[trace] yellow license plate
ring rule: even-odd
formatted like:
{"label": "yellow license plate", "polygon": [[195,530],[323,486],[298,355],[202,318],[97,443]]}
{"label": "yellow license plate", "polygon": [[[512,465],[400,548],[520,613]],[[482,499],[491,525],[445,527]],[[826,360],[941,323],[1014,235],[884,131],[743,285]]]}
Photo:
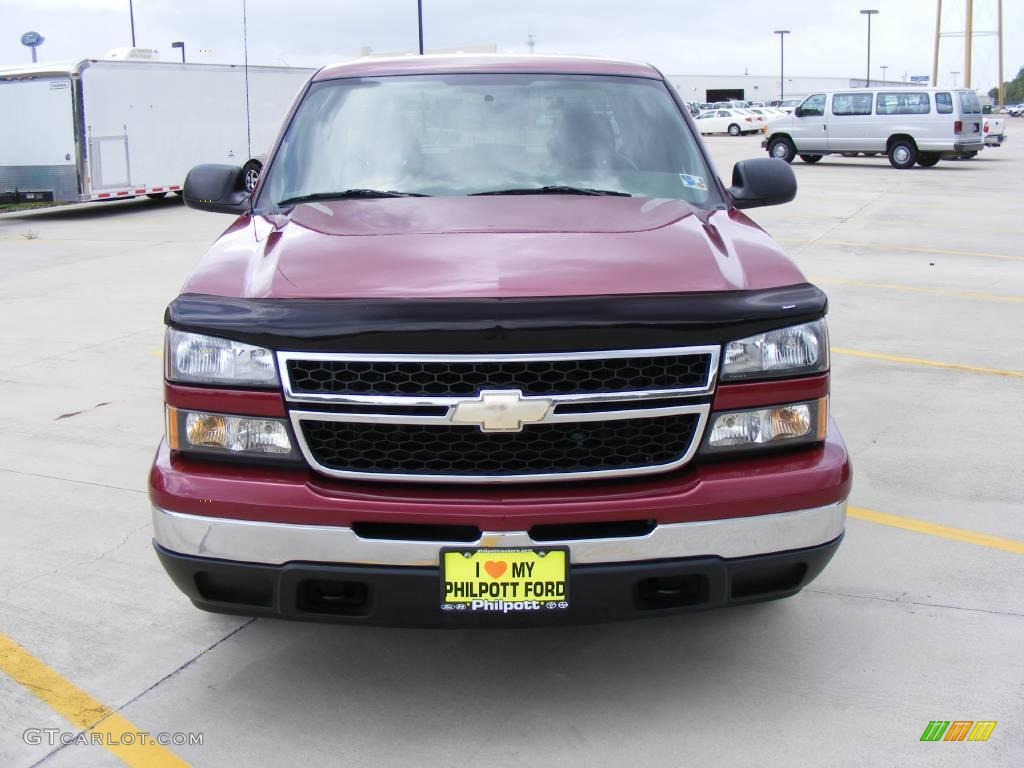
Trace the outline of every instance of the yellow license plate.
{"label": "yellow license plate", "polygon": [[564,610],[568,608],[568,550],[564,548],[536,549],[442,549],[441,554],[441,609],[447,611],[457,611],[515,613]]}

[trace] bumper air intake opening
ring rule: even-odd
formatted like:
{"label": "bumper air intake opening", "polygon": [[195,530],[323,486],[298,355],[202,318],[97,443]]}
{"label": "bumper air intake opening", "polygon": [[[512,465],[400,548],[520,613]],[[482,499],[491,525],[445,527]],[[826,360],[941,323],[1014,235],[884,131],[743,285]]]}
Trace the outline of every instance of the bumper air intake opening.
{"label": "bumper air intake opening", "polygon": [[709,591],[708,578],[699,574],[686,574],[688,575],[667,576],[643,579],[636,584],[636,605],[639,610],[658,610],[662,609],[697,606],[707,602]]}
{"label": "bumper air intake opening", "polygon": [[615,521],[591,523],[545,524],[534,525],[528,531],[530,538],[535,541],[561,541],[591,539],[641,537],[650,534],[658,526],[654,520],[633,520],[631,521]]}
{"label": "bumper air intake opening", "polygon": [[219,572],[208,572],[202,571],[195,574],[195,585],[201,597],[205,600],[221,603],[269,608],[273,606],[274,585],[271,578],[254,578],[245,573]]}
{"label": "bumper air intake opening", "polygon": [[369,586],[365,582],[351,581],[306,580],[299,583],[296,596],[296,607],[301,611],[309,613],[349,616],[364,616],[369,614]]}
{"label": "bumper air intake opening", "polygon": [[368,539],[406,541],[462,542],[471,543],[478,541],[482,534],[477,526],[460,525],[384,523],[355,522],[352,526],[353,532],[361,538]]}
{"label": "bumper air intake opening", "polygon": [[796,590],[801,586],[807,573],[808,568],[806,562],[784,564],[742,569],[733,574],[731,586],[731,598],[736,599],[743,599]]}

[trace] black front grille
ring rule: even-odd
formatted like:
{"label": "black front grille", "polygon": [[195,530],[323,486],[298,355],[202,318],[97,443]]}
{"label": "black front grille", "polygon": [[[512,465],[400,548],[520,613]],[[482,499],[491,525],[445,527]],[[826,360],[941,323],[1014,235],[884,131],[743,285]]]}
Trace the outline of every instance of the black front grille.
{"label": "black front grille", "polygon": [[667,464],[684,457],[692,442],[699,418],[695,413],[674,416],[587,422],[532,424],[520,432],[484,433],[474,426],[368,423],[303,420],[302,433],[315,460],[328,469],[366,473],[462,476],[502,476],[632,469]]}
{"label": "black front grille", "polygon": [[287,369],[293,392],[299,394],[450,396],[473,396],[486,389],[516,389],[531,395],[581,394],[660,389],[681,389],[699,387],[707,383],[711,356],[705,352],[675,355],[617,358],[529,361],[447,362],[288,360]]}

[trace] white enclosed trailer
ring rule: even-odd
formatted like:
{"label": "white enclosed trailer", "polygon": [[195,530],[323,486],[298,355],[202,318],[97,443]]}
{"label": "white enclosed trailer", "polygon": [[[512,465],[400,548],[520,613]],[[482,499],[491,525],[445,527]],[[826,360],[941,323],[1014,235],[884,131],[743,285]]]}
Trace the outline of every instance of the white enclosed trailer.
{"label": "white enclosed trailer", "polygon": [[223,65],[89,59],[70,64],[0,69],[0,200],[87,201],[179,192],[189,169],[199,163],[216,162],[240,165],[257,171],[296,95],[315,70],[276,67]]}

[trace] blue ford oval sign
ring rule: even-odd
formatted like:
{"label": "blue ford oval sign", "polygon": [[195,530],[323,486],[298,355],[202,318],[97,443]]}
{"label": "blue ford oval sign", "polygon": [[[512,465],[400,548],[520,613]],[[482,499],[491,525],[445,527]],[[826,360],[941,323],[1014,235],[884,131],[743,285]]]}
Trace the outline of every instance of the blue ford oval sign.
{"label": "blue ford oval sign", "polygon": [[42,35],[34,31],[25,32],[21,37],[21,42],[24,46],[31,47],[36,47],[40,45],[45,41]]}

